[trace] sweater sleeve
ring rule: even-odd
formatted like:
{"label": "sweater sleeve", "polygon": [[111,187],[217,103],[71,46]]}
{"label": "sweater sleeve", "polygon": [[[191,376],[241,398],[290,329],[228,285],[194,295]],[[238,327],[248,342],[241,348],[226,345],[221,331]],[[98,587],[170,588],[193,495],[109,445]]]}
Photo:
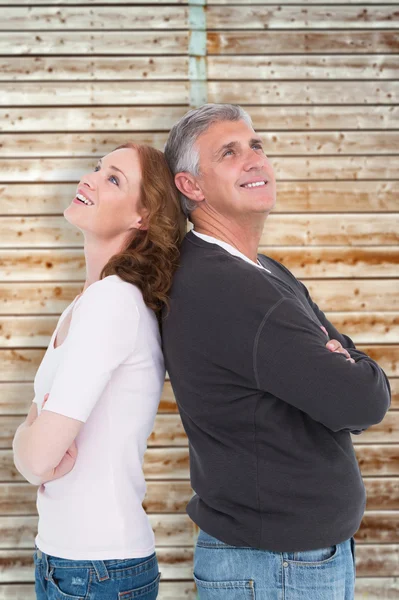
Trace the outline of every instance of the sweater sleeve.
{"label": "sweater sleeve", "polygon": [[139,321],[139,311],[132,292],[126,287],[129,285],[110,278],[92,284],[85,292],[74,309],[73,315],[65,344],[65,353],[56,374],[44,409],[85,422],[108,384],[114,371],[129,358],[135,347]]}
{"label": "sweater sleeve", "polygon": [[302,305],[293,299],[281,299],[268,311],[259,327],[254,344],[254,369],[256,382],[259,388],[272,394],[304,412],[333,431],[347,430],[356,431],[366,428],[382,420],[390,404],[390,391],[386,376],[380,367],[369,356],[354,350],[356,363],[348,362],[344,355],[332,352],[327,349],[325,335],[318,324],[312,320]]}

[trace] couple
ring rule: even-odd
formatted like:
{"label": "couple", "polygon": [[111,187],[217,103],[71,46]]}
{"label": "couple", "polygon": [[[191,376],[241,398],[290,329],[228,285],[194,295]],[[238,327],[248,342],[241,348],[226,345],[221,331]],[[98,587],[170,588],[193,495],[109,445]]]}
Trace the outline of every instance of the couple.
{"label": "couple", "polygon": [[[14,438],[15,465],[28,481],[38,485],[39,532],[36,541],[36,592],[38,600],[154,600],[158,595],[159,577],[153,533],[142,505],[145,489],[142,463],[147,438],[152,430],[167,367],[190,445],[191,482],[195,492],[187,512],[200,529],[195,555],[194,574],[200,600],[351,600],[354,596],[355,566],[353,536],[359,527],[365,507],[365,493],[350,436],[382,420],[390,404],[389,384],[383,370],[331,324],[310,297],[306,288],[280,263],[256,253],[266,218],[276,202],[274,173],[250,119],[239,106],[206,105],[185,115],[172,129],[163,154],[151,148],[128,144],[103,157],[93,173],[84,176],[64,217],[84,233],[87,276],[83,291],[63,312],[36,376],[34,404]],[[195,228],[184,237],[184,220],[173,182],[181,193],[181,207]]]}

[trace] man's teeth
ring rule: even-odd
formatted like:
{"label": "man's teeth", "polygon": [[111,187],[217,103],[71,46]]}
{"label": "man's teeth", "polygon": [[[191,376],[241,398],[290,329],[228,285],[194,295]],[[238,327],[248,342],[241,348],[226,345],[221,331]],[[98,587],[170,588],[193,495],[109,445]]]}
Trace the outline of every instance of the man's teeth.
{"label": "man's teeth", "polygon": [[81,194],[79,192],[76,196],[76,198],[80,200],[87,205],[93,205],[94,203],[89,200]]}
{"label": "man's teeth", "polygon": [[259,181],[261,182],[249,183],[244,185],[243,187],[248,188],[263,186],[265,185],[265,181]]}

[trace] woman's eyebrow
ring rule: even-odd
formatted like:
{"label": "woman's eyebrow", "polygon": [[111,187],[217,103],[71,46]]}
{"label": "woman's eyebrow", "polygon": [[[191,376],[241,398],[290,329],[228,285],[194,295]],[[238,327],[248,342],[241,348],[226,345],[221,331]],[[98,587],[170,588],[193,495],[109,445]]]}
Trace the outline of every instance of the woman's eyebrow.
{"label": "woman's eyebrow", "polygon": [[[127,182],[127,178],[123,171],[116,167],[117,166],[110,165],[109,168],[114,170],[120,173],[125,177],[125,178]],[[102,165],[102,159],[99,159],[98,164]]]}

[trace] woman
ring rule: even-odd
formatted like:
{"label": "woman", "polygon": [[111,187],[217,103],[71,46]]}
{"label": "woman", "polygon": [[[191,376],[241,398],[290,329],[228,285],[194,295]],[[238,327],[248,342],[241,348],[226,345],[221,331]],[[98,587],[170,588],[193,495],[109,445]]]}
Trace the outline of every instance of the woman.
{"label": "woman", "polygon": [[92,172],[81,178],[75,197],[64,213],[67,220],[83,232],[86,267],[86,280],[83,290],[61,315],[35,379],[35,398],[26,420],[17,430],[13,443],[15,464],[27,480],[40,486],[38,492],[39,527],[36,542],[36,593],[38,600],[55,599],[128,600],[132,598],[151,600],[157,598],[159,579],[153,532],[142,506],[145,489],[142,461],[147,439],[153,427],[165,375],[157,317],[167,301],[167,295],[178,258],[178,247],[184,233],[184,221],[171,175],[161,152],[146,146],[127,144],[106,155]]}

